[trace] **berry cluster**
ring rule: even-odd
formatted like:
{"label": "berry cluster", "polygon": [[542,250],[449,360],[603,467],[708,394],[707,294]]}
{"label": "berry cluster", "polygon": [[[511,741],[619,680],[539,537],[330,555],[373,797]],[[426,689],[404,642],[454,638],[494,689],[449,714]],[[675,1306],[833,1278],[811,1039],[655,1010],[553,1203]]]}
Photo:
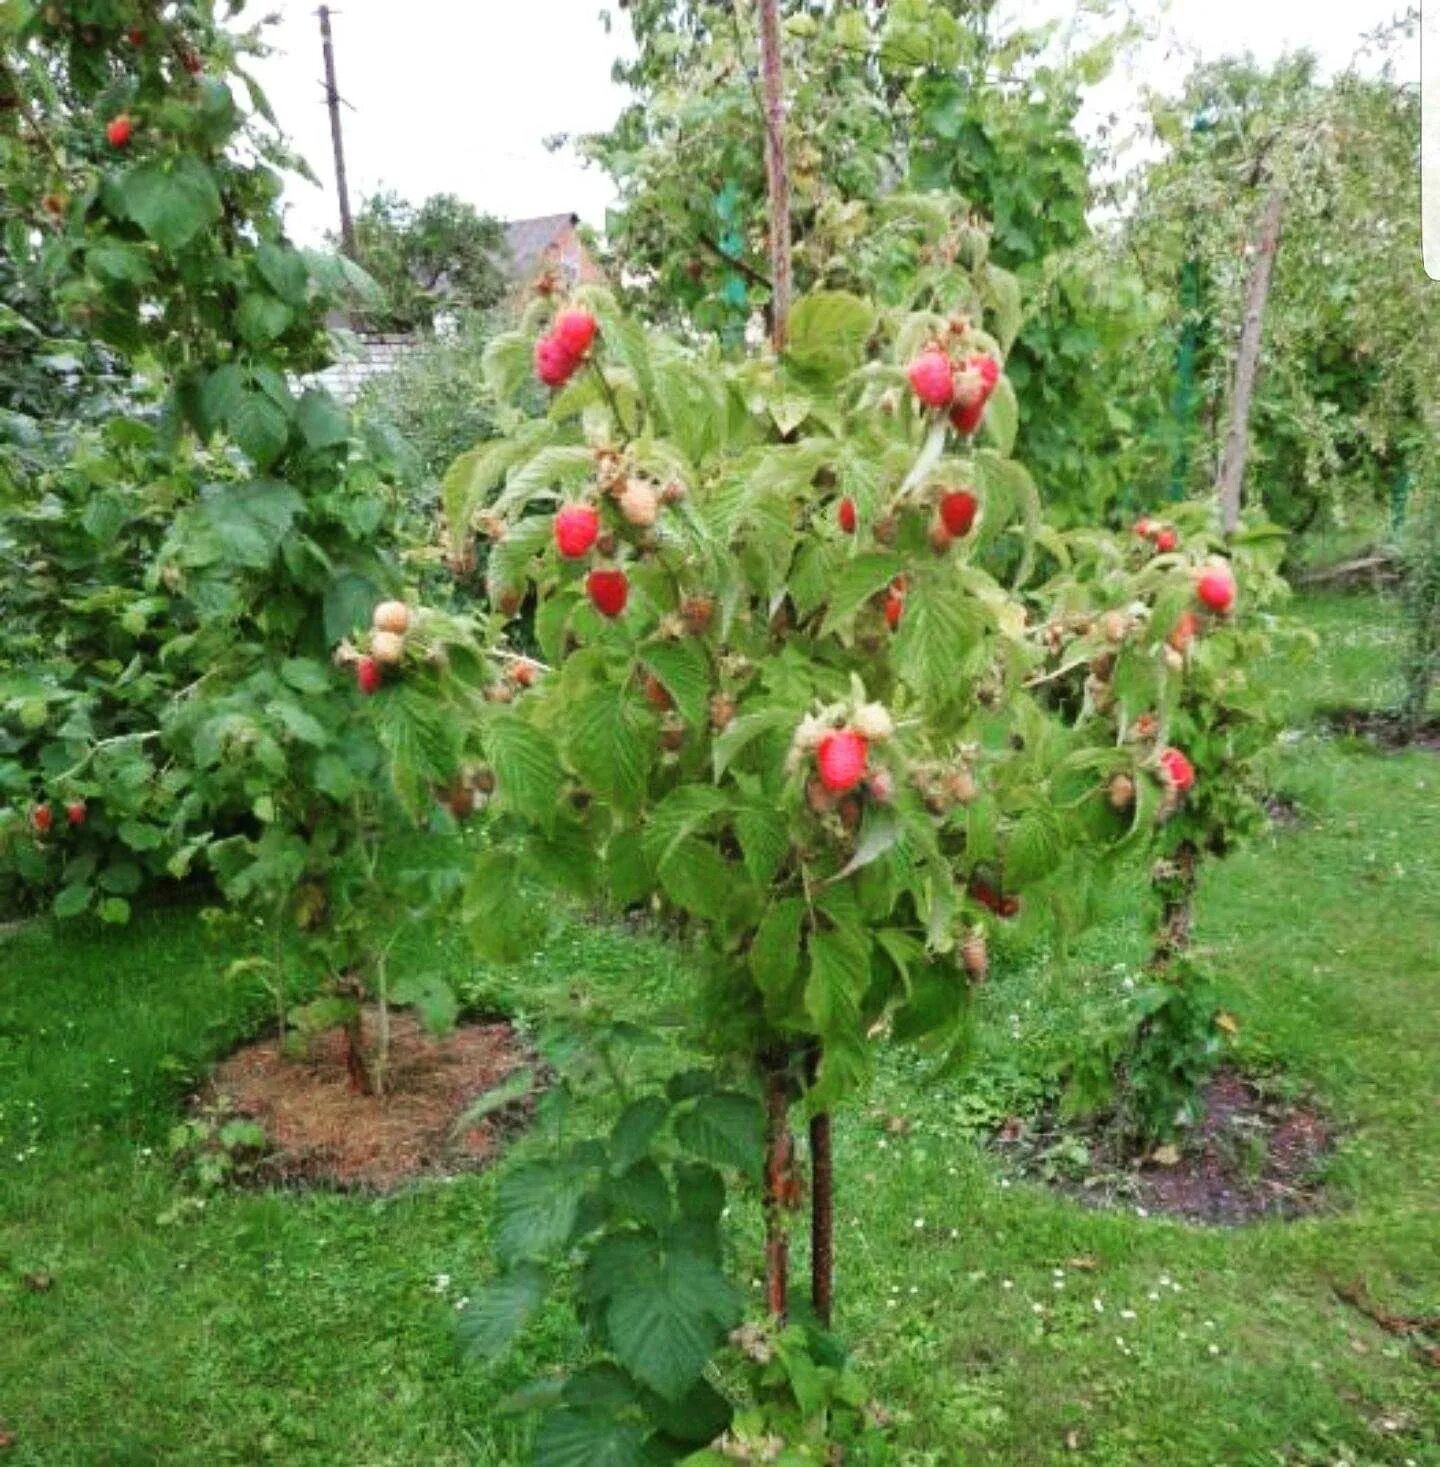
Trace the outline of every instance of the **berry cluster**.
{"label": "berry cluster", "polygon": [[907,369],[907,378],[917,397],[929,409],[948,412],[953,428],[967,436],[976,432],[982,422],[986,408],[1000,378],[1000,367],[994,358],[986,353],[972,352],[955,362],[947,351],[933,344],[912,361]]}
{"label": "berry cluster", "polygon": [[558,314],[549,332],[537,341],[534,354],[536,376],[544,385],[553,389],[564,385],[586,359],[597,334],[597,320],[591,312],[582,308],[569,308]]}

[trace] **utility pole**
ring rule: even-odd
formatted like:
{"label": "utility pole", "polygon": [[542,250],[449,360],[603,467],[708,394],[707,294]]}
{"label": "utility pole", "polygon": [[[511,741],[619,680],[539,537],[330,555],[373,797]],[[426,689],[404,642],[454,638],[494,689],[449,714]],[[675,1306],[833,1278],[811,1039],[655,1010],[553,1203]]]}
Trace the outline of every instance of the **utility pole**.
{"label": "utility pole", "polygon": [[328,5],[321,5],[318,10],[324,58],[326,102],[329,110],[340,218],[342,250],[352,260],[356,254],[354,223],[350,209],[340,114],[341,99],[337,88],[330,18],[331,13]]}

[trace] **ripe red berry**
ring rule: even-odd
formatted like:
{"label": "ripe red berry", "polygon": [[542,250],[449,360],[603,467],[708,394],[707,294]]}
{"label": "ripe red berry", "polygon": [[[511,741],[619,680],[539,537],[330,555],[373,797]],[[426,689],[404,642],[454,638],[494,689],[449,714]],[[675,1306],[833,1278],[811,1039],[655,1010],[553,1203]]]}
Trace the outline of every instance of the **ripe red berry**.
{"label": "ripe red berry", "polygon": [[375,658],[368,656],[361,656],[356,663],[356,683],[362,695],[369,696],[377,692],[381,686],[383,679],[381,664]]}
{"label": "ripe red berry", "polygon": [[901,593],[891,590],[886,596],[883,607],[883,613],[886,623],[892,630],[897,627],[903,614],[904,606],[904,599]]}
{"label": "ripe red berry", "polygon": [[31,826],[36,835],[42,837],[48,834],[52,827],[54,816],[53,811],[48,804],[41,804],[32,809],[30,817]]}
{"label": "ripe red berry", "polygon": [[572,376],[578,365],[576,357],[554,335],[547,335],[537,340],[534,356],[536,375],[543,384],[552,388],[560,387]]}
{"label": "ripe red berry", "polygon": [[1142,538],[1149,538],[1155,533],[1155,527],[1149,517],[1141,517],[1133,527],[1133,533]]}
{"label": "ripe red berry", "polygon": [[955,537],[963,537],[972,529],[978,509],[978,498],[966,489],[945,494],[940,500],[939,512],[946,529]]}
{"label": "ripe red berry", "polygon": [[854,500],[849,497],[844,497],[839,503],[837,510],[837,518],[839,526],[845,534],[855,534],[857,526],[857,512]]}
{"label": "ripe red berry", "polygon": [[816,752],[818,772],[824,788],[831,793],[843,793],[855,787],[865,776],[868,759],[868,742],[863,736],[850,729],[827,734],[820,740]]}
{"label": "ripe red berry", "polygon": [[580,308],[573,308],[559,313],[552,328],[552,336],[577,363],[589,349],[597,333],[597,320],[590,311]]}
{"label": "ripe red berry", "polygon": [[932,408],[944,408],[950,405],[955,388],[952,364],[944,352],[932,347],[913,360],[907,368],[907,377],[913,390],[923,403]]}
{"label": "ripe red berry", "polygon": [[1236,598],[1236,584],[1232,573],[1227,566],[1217,566],[1206,570],[1200,576],[1197,583],[1197,596],[1204,606],[1218,614],[1226,614],[1232,609]]}
{"label": "ripe red berry", "polygon": [[203,68],[203,59],[196,51],[187,48],[182,54],[181,59],[185,70],[191,75],[199,75]]}
{"label": "ripe red berry", "polygon": [[1183,794],[1191,788],[1195,781],[1194,767],[1184,753],[1170,746],[1160,753],[1159,762],[1163,778],[1178,793]]}
{"label": "ripe red berry", "polygon": [[128,146],[133,134],[133,123],[129,116],[125,114],[115,117],[107,126],[106,131],[107,140],[113,148],[122,148]]}
{"label": "ripe red berry", "polygon": [[1174,529],[1166,527],[1155,531],[1153,537],[1156,550],[1160,553],[1170,553],[1178,548],[1178,535]]}
{"label": "ripe red berry", "polygon": [[624,572],[618,569],[597,569],[591,571],[586,582],[587,593],[592,603],[602,615],[613,618],[619,616],[625,609],[628,599],[628,580]]}
{"label": "ripe red berry", "polygon": [[143,28],[136,26],[128,29],[126,33],[128,42],[133,45],[138,47],[144,44],[146,39],[146,33]]}
{"label": "ripe red berry", "polygon": [[67,805],[66,814],[69,825],[77,828],[85,824],[88,814],[87,804],[82,800],[76,800]]}
{"label": "ripe red berry", "polygon": [[955,378],[955,400],[951,415],[951,423],[960,433],[970,435],[978,429],[988,403],[1000,376],[999,364],[990,355],[976,354],[968,358]]}
{"label": "ripe red berry", "polygon": [[576,504],[562,507],[555,517],[553,527],[554,539],[560,554],[565,558],[576,559],[583,557],[595,545],[599,532],[599,515],[592,506]]}

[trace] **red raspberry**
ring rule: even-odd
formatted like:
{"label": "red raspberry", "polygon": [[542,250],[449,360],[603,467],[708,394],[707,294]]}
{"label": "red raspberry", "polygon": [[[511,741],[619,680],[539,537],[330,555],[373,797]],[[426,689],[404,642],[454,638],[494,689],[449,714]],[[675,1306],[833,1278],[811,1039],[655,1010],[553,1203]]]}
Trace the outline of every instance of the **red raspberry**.
{"label": "red raspberry", "polygon": [[865,775],[868,759],[868,742],[863,736],[851,730],[843,730],[823,736],[817,748],[817,765],[820,779],[825,789],[832,793],[843,793],[855,787]]}
{"label": "red raspberry", "polygon": [[32,829],[37,836],[42,837],[48,834],[52,828],[54,816],[53,811],[48,804],[42,804],[33,808],[30,815],[30,821]]}
{"label": "red raspberry", "polygon": [[955,378],[955,401],[951,416],[951,423],[961,434],[972,435],[978,428],[1000,375],[999,365],[991,356],[976,354],[968,358]]}
{"label": "red raspberry", "polygon": [[67,820],[70,826],[79,828],[85,824],[88,814],[87,804],[82,800],[75,800],[68,805],[66,811]]}
{"label": "red raspberry", "polygon": [[847,496],[840,501],[837,510],[837,517],[838,523],[843,532],[847,534],[855,534],[857,526],[857,512],[854,500]]}
{"label": "red raspberry", "polygon": [[1197,596],[1204,606],[1215,613],[1223,615],[1232,610],[1236,597],[1236,585],[1233,575],[1227,566],[1216,566],[1203,572],[1197,581]]}
{"label": "red raspberry", "polygon": [[383,677],[381,666],[375,658],[368,656],[361,656],[356,663],[356,681],[362,695],[370,696],[377,692],[382,685]]}
{"label": "red raspberry", "polygon": [[913,360],[907,369],[907,377],[913,390],[923,403],[932,408],[949,407],[954,393],[954,378],[952,366],[947,354],[932,347]]}
{"label": "red raspberry", "polygon": [[939,513],[946,529],[955,537],[963,537],[971,531],[978,509],[978,498],[969,491],[961,490],[945,494],[940,500]]}
{"label": "red raspberry", "polygon": [[534,356],[536,375],[543,384],[554,389],[561,386],[572,376],[578,365],[577,359],[557,337],[546,336],[537,340]]}
{"label": "red raspberry", "polygon": [[904,599],[902,594],[892,591],[886,595],[883,607],[883,613],[887,626],[893,630],[897,627],[903,614],[904,606]]}
{"label": "red raspberry", "polygon": [[107,125],[106,132],[107,140],[111,146],[117,149],[127,147],[133,135],[133,123],[128,115],[122,114],[115,118]]}
{"label": "red raspberry", "polygon": [[601,614],[611,618],[618,617],[625,609],[628,599],[628,579],[623,571],[616,569],[597,569],[590,572],[586,582],[587,592],[592,603]]}
{"label": "red raspberry", "polygon": [[560,554],[567,559],[578,559],[586,555],[596,542],[599,532],[599,515],[593,507],[586,505],[568,505],[560,509],[553,522],[554,539]]}
{"label": "red raspberry", "polygon": [[573,308],[559,313],[553,325],[551,335],[577,363],[584,356],[592,344],[597,332],[597,320],[589,310]]}
{"label": "red raspberry", "polygon": [[1159,755],[1159,762],[1163,778],[1178,793],[1183,794],[1191,788],[1195,781],[1195,769],[1184,753],[1170,746]]}
{"label": "red raspberry", "polygon": [[1170,553],[1176,550],[1179,542],[1177,532],[1172,528],[1166,527],[1155,531],[1153,537],[1156,550],[1160,553]]}

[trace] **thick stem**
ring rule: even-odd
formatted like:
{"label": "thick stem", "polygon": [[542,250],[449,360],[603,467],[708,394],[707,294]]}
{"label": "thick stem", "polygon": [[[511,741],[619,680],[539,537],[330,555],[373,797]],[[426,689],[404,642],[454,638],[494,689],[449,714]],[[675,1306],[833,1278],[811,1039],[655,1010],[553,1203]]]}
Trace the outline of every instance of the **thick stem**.
{"label": "thick stem", "polygon": [[375,1094],[383,1097],[386,1092],[391,1046],[391,1025],[388,995],[388,976],[386,955],[382,952],[377,960],[376,975],[377,1009],[377,1032],[376,1051],[372,1066]]}
{"label": "thick stem", "polygon": [[[811,1285],[812,1304],[817,1317],[827,1328],[831,1324],[834,1292],[834,1184],[832,1138],[832,1118],[827,1110],[812,1115],[809,1126],[811,1165]],[[818,1076],[820,1050],[817,1044],[810,1057],[810,1077],[812,1085]]]}
{"label": "thick stem", "polygon": [[763,1206],[765,1240],[766,1308],[775,1320],[784,1322],[788,1311],[789,1271],[788,1231],[785,1218],[786,1204],[792,1182],[792,1140],[789,1124],[789,1092],[784,1064],[772,1058],[764,1062],[764,1096],[766,1119],[766,1143]]}
{"label": "thick stem", "polygon": [[1176,958],[1188,950],[1190,943],[1193,901],[1198,879],[1199,854],[1195,845],[1188,841],[1180,846],[1175,857],[1177,872],[1174,886],[1164,900],[1160,927],[1151,959],[1152,970],[1163,971]]}
{"label": "thick stem", "polygon": [[1249,441],[1249,421],[1252,395],[1258,370],[1264,318],[1275,255],[1278,247],[1284,199],[1283,191],[1275,185],[1267,197],[1255,247],[1255,254],[1246,290],[1245,311],[1236,363],[1229,424],[1220,473],[1219,494],[1223,531],[1228,535],[1234,534],[1239,526],[1243,494],[1243,480]]}
{"label": "thick stem", "polygon": [[772,344],[778,354],[786,344],[792,290],[791,261],[790,187],[785,135],[785,107],[782,88],[782,61],[780,31],[779,0],[760,0],[760,38],[763,104],[766,135],[766,163],[769,204],[771,279],[773,291],[770,318]]}

